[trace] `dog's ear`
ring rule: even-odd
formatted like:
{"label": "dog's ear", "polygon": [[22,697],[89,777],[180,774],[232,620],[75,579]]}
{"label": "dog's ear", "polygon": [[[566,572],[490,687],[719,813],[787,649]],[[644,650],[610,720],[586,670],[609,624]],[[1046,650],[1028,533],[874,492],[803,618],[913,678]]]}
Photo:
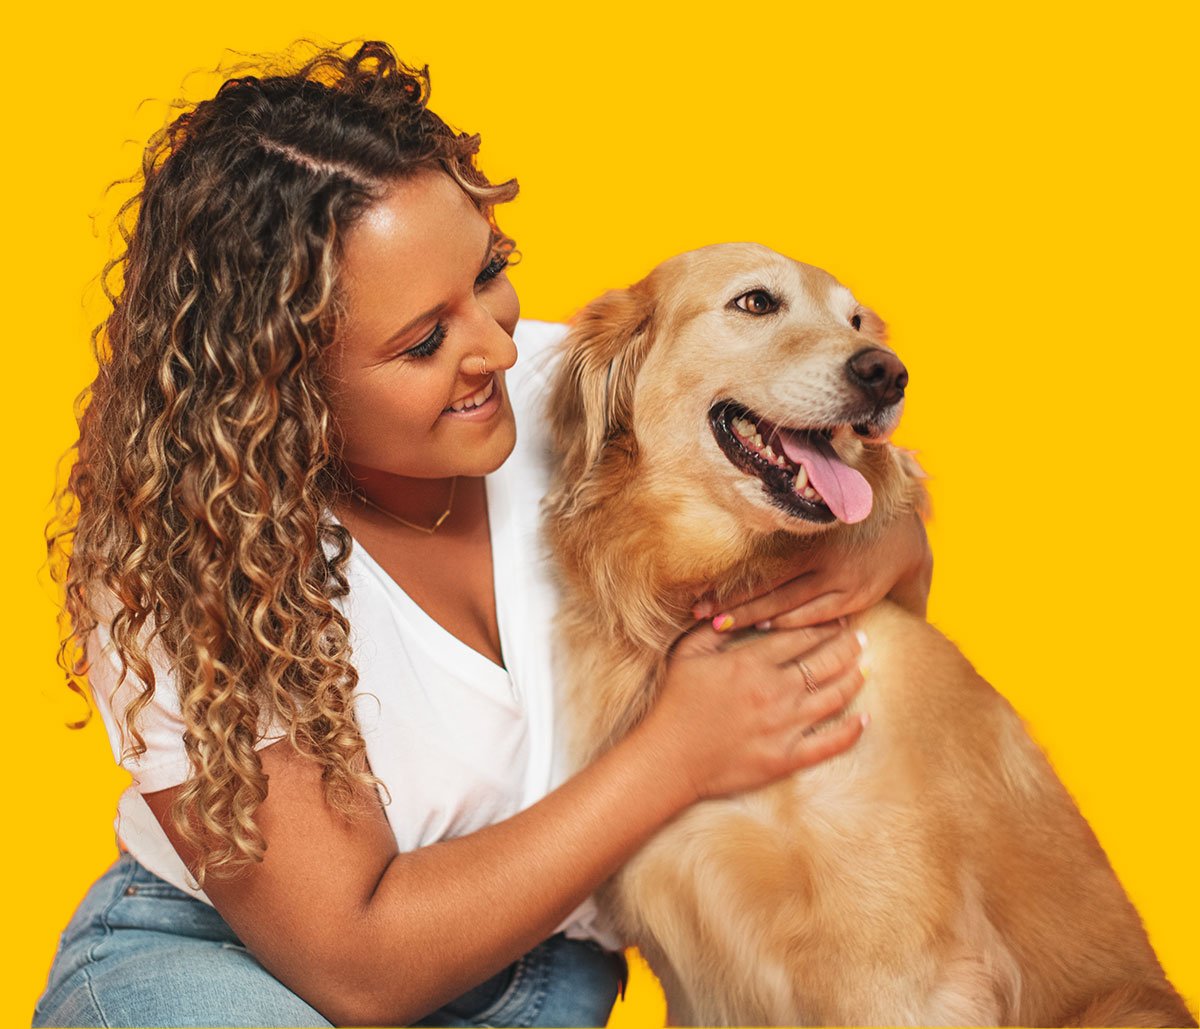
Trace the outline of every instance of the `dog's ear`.
{"label": "dog's ear", "polygon": [[562,344],[562,353],[550,393],[548,412],[552,440],[562,462],[560,473],[568,483],[578,483],[598,461],[608,443],[627,436],[632,426],[634,381],[649,345],[654,306],[650,291],[641,282],[626,289],[610,290],[582,309],[571,321],[571,329]]}

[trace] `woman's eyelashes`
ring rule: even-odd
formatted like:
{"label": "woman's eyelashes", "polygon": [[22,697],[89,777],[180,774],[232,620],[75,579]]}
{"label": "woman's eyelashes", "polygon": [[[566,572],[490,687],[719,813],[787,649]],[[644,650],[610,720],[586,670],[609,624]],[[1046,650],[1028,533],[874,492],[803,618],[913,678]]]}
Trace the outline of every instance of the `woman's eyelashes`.
{"label": "woman's eyelashes", "polygon": [[507,266],[509,262],[508,256],[503,253],[497,253],[475,280],[477,286],[484,285],[502,272]]}
{"label": "woman's eyelashes", "polygon": [[[444,325],[439,322],[429,336],[414,346],[403,352],[401,356],[421,358],[432,356],[440,348],[446,337],[447,331]],[[475,279],[476,288],[484,286],[502,272],[509,263],[507,255],[499,252]]]}
{"label": "woman's eyelashes", "polygon": [[440,347],[446,336],[446,328],[439,322],[429,336],[413,347],[403,352],[403,356],[416,357],[420,358],[432,356]]}

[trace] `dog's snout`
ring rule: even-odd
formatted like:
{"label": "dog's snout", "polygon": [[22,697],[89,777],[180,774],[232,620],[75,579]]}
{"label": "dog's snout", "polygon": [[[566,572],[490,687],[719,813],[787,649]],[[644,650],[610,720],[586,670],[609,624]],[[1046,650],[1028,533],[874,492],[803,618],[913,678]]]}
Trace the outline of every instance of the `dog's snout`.
{"label": "dog's snout", "polygon": [[857,353],[846,361],[846,370],[850,381],[859,388],[879,407],[885,407],[896,403],[903,398],[905,388],[908,382],[908,371],[897,356],[889,351],[878,348],[868,348]]}

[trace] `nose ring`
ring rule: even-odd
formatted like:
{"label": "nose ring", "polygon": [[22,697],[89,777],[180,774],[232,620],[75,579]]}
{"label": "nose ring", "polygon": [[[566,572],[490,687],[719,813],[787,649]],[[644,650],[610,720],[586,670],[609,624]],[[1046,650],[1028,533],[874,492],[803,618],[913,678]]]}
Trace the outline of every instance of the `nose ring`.
{"label": "nose ring", "polygon": [[482,357],[479,357],[480,367],[480,375],[488,375],[488,369],[486,359]]}

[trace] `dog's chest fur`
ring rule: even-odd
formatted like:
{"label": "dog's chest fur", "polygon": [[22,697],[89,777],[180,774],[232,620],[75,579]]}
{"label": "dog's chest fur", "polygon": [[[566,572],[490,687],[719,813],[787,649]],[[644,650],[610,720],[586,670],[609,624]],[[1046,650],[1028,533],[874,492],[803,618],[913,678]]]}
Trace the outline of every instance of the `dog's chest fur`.
{"label": "dog's chest fur", "polygon": [[[984,1022],[1001,1020],[998,1007],[978,1008],[1000,988],[992,977],[981,992],[977,976],[968,976],[963,990],[954,988],[948,974],[957,953],[995,954],[994,964],[1010,970],[1013,964],[978,905],[963,905],[964,892],[980,893],[958,848],[933,846],[920,824],[940,816],[940,799],[923,796],[920,783],[947,772],[930,767],[955,760],[946,749],[932,745],[927,753],[899,745],[917,698],[908,694],[911,675],[888,656],[894,644],[917,620],[886,604],[862,620],[872,638],[872,675],[853,707],[872,711],[871,729],[850,751],[767,788],[698,804],[664,828],[602,893],[602,901],[622,932],[649,956],[671,999],[673,1018],[705,1024],[860,1024],[897,1019],[927,1024],[935,1013],[959,1012]],[[895,960],[897,940],[905,956],[920,955],[881,975]],[[700,980],[714,987],[700,994],[691,986]],[[819,963],[806,956],[812,946],[823,952]],[[655,672],[642,667],[641,689]],[[610,680],[606,688],[620,695],[622,684]],[[618,658],[610,667],[633,669]]]}
{"label": "dog's chest fur", "polygon": [[[1165,979],[1133,910],[1079,812],[1011,708],[981,679],[954,646],[921,619],[884,602],[860,617],[869,639],[870,678],[857,703],[873,722],[851,750],[759,791],[695,804],[666,826],[598,892],[603,906],[628,941],[640,947],[663,984],[673,1024],[1196,1025]],[[685,254],[628,290],[612,291],[583,310],[566,342],[547,407],[559,467],[546,502],[547,528],[564,589],[557,630],[579,765],[620,741],[655,702],[672,642],[689,621],[691,600],[712,584],[719,600],[764,593],[803,549],[838,541],[834,562],[860,544],[877,540],[897,518],[925,508],[919,467],[896,447],[850,445],[852,462],[871,484],[873,503],[869,519],[821,530],[784,521],[768,480],[729,461],[711,421],[726,373],[769,390],[811,382],[809,363],[769,370],[788,346],[860,344],[817,303],[830,277],[812,268],[799,279],[796,311],[814,314],[799,337],[781,332],[756,360],[724,362],[751,329],[732,312],[708,310],[713,297],[692,277],[702,270]],[[732,245],[697,258],[704,267],[759,267],[763,249]],[[644,375],[658,376],[657,386],[637,392]],[[696,374],[703,368],[717,376],[706,388]]]}

